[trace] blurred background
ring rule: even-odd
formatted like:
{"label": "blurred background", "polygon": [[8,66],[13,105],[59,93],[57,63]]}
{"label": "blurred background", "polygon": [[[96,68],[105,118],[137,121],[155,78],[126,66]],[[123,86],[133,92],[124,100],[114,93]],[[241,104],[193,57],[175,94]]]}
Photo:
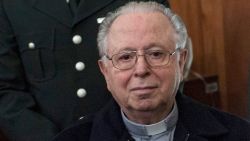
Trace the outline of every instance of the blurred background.
{"label": "blurred background", "polygon": [[184,86],[184,92],[189,95],[203,102],[239,116],[250,120],[250,39],[250,12],[249,14],[250,5],[249,0],[169,0],[172,9],[182,17],[187,26],[188,31],[193,43],[193,63],[191,67],[191,71]]}

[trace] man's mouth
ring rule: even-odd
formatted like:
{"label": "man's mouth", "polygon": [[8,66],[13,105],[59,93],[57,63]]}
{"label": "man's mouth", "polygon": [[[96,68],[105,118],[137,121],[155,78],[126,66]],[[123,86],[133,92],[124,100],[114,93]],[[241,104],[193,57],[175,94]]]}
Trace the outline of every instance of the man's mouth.
{"label": "man's mouth", "polygon": [[134,87],[129,90],[132,92],[138,94],[149,94],[155,91],[156,88],[159,88],[156,86],[137,86],[139,87]]}

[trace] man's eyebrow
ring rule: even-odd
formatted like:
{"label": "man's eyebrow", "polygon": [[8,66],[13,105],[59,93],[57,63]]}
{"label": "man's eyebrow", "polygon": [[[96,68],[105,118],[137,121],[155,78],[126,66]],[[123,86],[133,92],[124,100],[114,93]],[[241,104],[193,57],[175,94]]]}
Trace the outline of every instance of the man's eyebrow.
{"label": "man's eyebrow", "polygon": [[[144,50],[149,50],[149,49],[153,49],[154,47],[155,49],[163,49],[166,48],[167,46],[165,46],[161,44],[158,44],[158,43],[152,43],[148,45],[144,48]],[[169,45],[168,46],[169,46]]]}
{"label": "man's eyebrow", "polygon": [[[171,45],[163,45],[159,43],[150,43],[150,44],[145,46],[144,48],[143,46],[143,50],[148,50],[153,48],[160,49],[164,49],[169,46]],[[126,47],[121,48],[118,50],[114,50],[115,53],[120,53],[125,52],[134,51],[138,50],[138,48],[130,46],[126,46]]]}
{"label": "man's eyebrow", "polygon": [[126,48],[121,48],[123,49],[118,50],[118,53],[122,52],[126,52],[135,51],[136,49],[137,48],[128,47],[124,47]]}

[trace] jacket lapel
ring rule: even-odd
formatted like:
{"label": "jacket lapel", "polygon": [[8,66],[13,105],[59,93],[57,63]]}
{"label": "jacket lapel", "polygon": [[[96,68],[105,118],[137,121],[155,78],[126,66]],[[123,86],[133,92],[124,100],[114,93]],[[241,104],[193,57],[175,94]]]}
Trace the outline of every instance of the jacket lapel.
{"label": "jacket lapel", "polygon": [[[175,138],[179,138],[182,137],[182,139],[177,139],[174,141],[207,141],[209,137],[211,139],[228,133],[228,129],[218,121],[210,111],[203,105],[201,105],[194,101],[179,93],[177,95],[177,102],[179,114],[179,117],[175,133]],[[189,135],[188,139],[184,140],[183,140],[185,135],[187,135],[188,133]]]}
{"label": "jacket lapel", "polygon": [[73,23],[72,27],[73,26],[82,20],[83,20],[90,15],[107,5],[113,1],[115,0],[101,0],[97,1],[91,0],[82,0],[79,4],[76,14],[75,18],[74,19]]}
{"label": "jacket lapel", "polygon": [[176,126],[176,128],[174,136],[174,141],[209,141],[205,138],[200,136],[198,136],[194,134],[190,134],[189,132],[184,126],[181,122],[178,122]]}
{"label": "jacket lapel", "polygon": [[126,128],[122,120],[121,114],[120,112],[120,108],[114,100],[113,97],[108,104],[100,111],[97,114],[94,120],[91,134],[90,139],[90,141],[133,141],[132,137],[131,137]]}
{"label": "jacket lapel", "polygon": [[72,15],[71,14],[70,10],[66,2],[66,0],[34,0],[33,7],[38,10],[57,20],[61,23],[69,27],[71,27],[73,19]]}
{"label": "jacket lapel", "polygon": [[178,123],[177,123],[174,135],[174,141],[187,141],[188,140],[190,135],[187,130],[179,120]]}

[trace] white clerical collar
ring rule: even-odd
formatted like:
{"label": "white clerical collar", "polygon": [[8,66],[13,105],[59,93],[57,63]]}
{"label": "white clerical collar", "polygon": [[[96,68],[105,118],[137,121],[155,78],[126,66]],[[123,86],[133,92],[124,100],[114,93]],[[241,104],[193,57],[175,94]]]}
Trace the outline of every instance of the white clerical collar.
{"label": "white clerical collar", "polygon": [[174,106],[172,110],[166,118],[159,122],[154,124],[149,125],[139,124],[132,121],[127,118],[121,110],[121,112],[124,123],[130,133],[141,136],[151,136],[163,133],[163,132],[167,132],[172,130],[175,126],[177,122],[178,118],[178,108],[176,104],[174,104]]}

